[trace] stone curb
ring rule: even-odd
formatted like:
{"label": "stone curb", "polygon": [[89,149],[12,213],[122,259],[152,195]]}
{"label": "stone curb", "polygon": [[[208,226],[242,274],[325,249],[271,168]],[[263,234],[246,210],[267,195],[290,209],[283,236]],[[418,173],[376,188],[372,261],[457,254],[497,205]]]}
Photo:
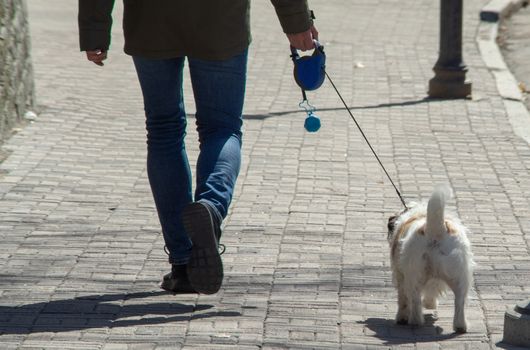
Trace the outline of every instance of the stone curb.
{"label": "stone curb", "polygon": [[499,94],[503,98],[505,107],[511,124],[516,134],[530,144],[530,114],[523,102],[524,96],[520,90],[516,79],[508,68],[497,44],[498,28],[500,22],[522,6],[525,0],[493,0],[482,8],[480,15],[481,21],[479,26],[477,40],[478,47],[485,64],[494,76]]}
{"label": "stone curb", "polygon": [[[480,15],[481,23],[479,24],[477,40],[478,47],[485,64],[494,76],[499,93],[502,98],[511,125],[516,135],[520,137],[530,144],[530,114],[523,102],[524,96],[520,90],[516,79],[507,66],[497,44],[497,40],[499,23],[519,9],[526,0],[493,0],[482,8]],[[505,314],[503,337],[502,343],[516,345],[525,345],[528,338],[526,334],[528,326],[528,322],[524,321],[522,316],[514,311],[509,310]]]}

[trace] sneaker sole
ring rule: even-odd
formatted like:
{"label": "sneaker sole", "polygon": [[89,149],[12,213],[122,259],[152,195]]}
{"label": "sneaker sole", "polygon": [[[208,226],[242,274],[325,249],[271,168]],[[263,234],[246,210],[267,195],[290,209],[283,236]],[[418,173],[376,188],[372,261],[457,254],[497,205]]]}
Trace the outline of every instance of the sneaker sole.
{"label": "sneaker sole", "polygon": [[222,262],[216,242],[214,227],[210,213],[206,207],[200,203],[192,203],[183,210],[182,218],[184,227],[192,242],[193,246],[190,259],[187,266],[188,277],[191,285],[198,293],[207,294],[213,294],[220,290],[224,275]]}
{"label": "sneaker sole", "polygon": [[188,288],[184,288],[178,284],[175,280],[165,280],[161,283],[160,287],[161,289],[174,294],[197,294],[197,292],[190,287]]}

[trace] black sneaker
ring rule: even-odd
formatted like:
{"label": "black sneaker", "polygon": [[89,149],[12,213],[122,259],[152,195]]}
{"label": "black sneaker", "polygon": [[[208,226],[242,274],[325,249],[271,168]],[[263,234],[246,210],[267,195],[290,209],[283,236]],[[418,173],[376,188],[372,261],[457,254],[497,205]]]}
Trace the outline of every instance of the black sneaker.
{"label": "black sneaker", "polygon": [[177,294],[198,293],[191,285],[187,274],[186,265],[172,265],[172,271],[164,276],[161,285],[160,284],[161,289]]}
{"label": "black sneaker", "polygon": [[187,268],[188,277],[191,285],[198,293],[207,294],[214,294],[220,289],[224,275],[222,262],[219,251],[220,224],[208,204],[196,202],[186,206],[183,211],[182,218],[184,227],[193,244],[191,255]]}

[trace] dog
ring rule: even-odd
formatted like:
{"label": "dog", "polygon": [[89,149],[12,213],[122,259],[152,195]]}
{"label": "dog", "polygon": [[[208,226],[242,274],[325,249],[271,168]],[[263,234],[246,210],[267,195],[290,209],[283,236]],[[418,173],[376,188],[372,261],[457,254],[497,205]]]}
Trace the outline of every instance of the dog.
{"label": "dog", "polygon": [[471,287],[473,262],[470,242],[467,237],[469,232],[456,216],[445,214],[445,201],[453,196],[449,186],[437,186],[427,203],[410,203],[405,210],[389,218],[388,223],[388,235],[394,284],[396,285],[398,294],[398,311],[396,317],[396,324],[408,324],[414,326],[424,325],[423,307],[436,310],[439,298],[449,287],[453,292],[455,297],[453,327],[454,331],[458,333],[466,333],[468,326],[464,310],[468,293]]}

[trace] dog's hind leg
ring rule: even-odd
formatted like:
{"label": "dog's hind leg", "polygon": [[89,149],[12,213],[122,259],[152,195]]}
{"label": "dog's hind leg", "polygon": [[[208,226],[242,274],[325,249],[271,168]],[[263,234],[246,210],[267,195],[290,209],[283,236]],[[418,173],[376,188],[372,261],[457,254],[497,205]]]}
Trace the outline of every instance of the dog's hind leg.
{"label": "dog's hind leg", "polygon": [[463,333],[467,332],[467,323],[465,315],[465,306],[468,292],[469,288],[469,282],[467,279],[463,279],[455,282],[451,287],[454,293],[455,299],[455,307],[453,323],[453,328],[455,332],[459,333]]}

